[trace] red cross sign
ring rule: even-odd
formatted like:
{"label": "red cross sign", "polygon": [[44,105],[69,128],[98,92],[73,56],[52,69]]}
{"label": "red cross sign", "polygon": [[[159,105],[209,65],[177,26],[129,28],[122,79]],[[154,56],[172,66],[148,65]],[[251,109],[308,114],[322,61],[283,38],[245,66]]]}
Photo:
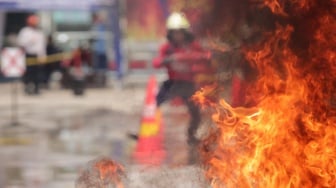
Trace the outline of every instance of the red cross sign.
{"label": "red cross sign", "polygon": [[4,48],[2,52],[1,53],[1,70],[4,76],[9,77],[22,77],[26,69],[25,59],[25,55],[21,49],[20,48],[8,47],[9,48]]}

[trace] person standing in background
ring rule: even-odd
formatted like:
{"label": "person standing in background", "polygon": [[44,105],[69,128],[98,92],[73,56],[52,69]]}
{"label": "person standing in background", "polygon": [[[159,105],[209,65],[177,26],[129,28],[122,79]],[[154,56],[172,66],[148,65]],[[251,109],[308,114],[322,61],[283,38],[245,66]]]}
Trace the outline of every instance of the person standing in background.
{"label": "person standing in background", "polygon": [[27,64],[27,68],[25,73],[23,77],[23,81],[25,86],[25,92],[28,94],[39,94],[40,90],[40,84],[43,78],[43,69],[42,64],[46,57],[46,41],[45,36],[42,30],[38,27],[39,23],[39,17],[35,14],[28,16],[26,21],[27,25],[19,31],[17,42],[19,46],[23,49],[26,55],[26,58],[36,58],[38,63],[30,65]]}
{"label": "person standing in background", "polygon": [[108,61],[106,53],[107,48],[106,45],[106,30],[107,30],[106,26],[104,22],[104,18],[99,14],[98,13],[93,15],[93,25],[92,30],[94,34],[93,42],[92,46],[93,54],[93,66],[95,70],[98,83],[101,86],[105,86],[106,82],[106,74],[108,67]]}

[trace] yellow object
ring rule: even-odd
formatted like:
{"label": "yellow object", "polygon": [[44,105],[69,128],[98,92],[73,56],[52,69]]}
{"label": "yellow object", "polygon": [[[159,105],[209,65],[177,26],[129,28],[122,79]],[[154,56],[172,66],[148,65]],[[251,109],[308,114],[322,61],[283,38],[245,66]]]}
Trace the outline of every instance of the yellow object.
{"label": "yellow object", "polygon": [[156,136],[157,135],[159,131],[159,127],[156,122],[152,122],[154,123],[144,123],[141,125],[140,134],[141,136],[146,137]]}
{"label": "yellow object", "polygon": [[190,28],[190,24],[189,22],[183,13],[175,12],[168,17],[166,24],[167,29],[175,30],[176,29],[188,29]]}
{"label": "yellow object", "polygon": [[32,143],[32,140],[27,138],[22,138],[6,137],[1,137],[0,140],[0,146],[13,145],[27,145]]}
{"label": "yellow object", "polygon": [[140,131],[139,135],[143,137],[148,137],[157,136],[159,133],[162,120],[162,115],[160,110],[157,110],[156,113],[154,121],[152,121],[144,120],[142,124],[141,125]]}
{"label": "yellow object", "polygon": [[58,61],[64,60],[65,59],[69,59],[71,58],[73,53],[67,52],[63,53],[61,53],[53,54],[48,56],[42,61],[41,61],[37,58],[26,58],[26,62],[27,66],[37,65],[44,64],[52,63]]}

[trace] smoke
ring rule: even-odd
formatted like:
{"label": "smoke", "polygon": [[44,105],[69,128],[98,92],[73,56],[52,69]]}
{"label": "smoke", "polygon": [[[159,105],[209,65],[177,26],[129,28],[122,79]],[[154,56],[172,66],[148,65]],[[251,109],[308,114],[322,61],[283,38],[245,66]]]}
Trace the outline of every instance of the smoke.
{"label": "smoke", "polygon": [[208,183],[203,176],[203,171],[201,168],[194,166],[169,167],[165,166],[143,166],[131,165],[126,168],[107,157],[100,157],[87,163],[84,168],[80,171],[77,179],[75,185],[76,188],[167,188],[171,187],[182,188],[186,187],[201,188],[208,187]]}

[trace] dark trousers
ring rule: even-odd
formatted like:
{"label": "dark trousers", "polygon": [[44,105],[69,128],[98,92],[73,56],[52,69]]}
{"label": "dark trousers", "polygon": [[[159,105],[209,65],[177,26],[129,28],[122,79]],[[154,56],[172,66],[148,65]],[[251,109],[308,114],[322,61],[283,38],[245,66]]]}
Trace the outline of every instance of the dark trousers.
{"label": "dark trousers", "polygon": [[188,109],[191,119],[189,124],[188,133],[188,143],[191,144],[196,144],[197,142],[195,135],[200,123],[201,119],[200,111],[197,105],[193,104],[195,103],[190,100],[190,97],[194,94],[195,90],[196,92],[194,84],[191,82],[185,81],[181,81],[167,80],[161,86],[157,96],[157,105],[159,106],[166,101],[172,99],[176,97],[181,97],[183,101],[186,105]]}
{"label": "dark trousers", "polygon": [[[26,71],[24,75],[23,76],[23,82],[25,86],[25,89],[26,93],[31,94],[37,94],[39,93],[40,85],[43,75],[43,67],[40,65],[29,65],[26,67]],[[38,56],[34,55],[31,55],[27,54],[26,57],[29,58],[35,58]]]}
{"label": "dark trousers", "polygon": [[51,75],[54,71],[59,71],[60,69],[60,63],[58,62],[52,62],[54,63],[50,63],[43,65],[42,70],[42,74],[43,72],[42,77],[43,77],[42,82],[48,86],[49,84],[50,79]]}
{"label": "dark trousers", "polygon": [[94,58],[93,56],[94,64],[94,68],[97,70],[101,70],[106,71],[108,68],[108,62],[107,57],[105,53],[94,52]]}

